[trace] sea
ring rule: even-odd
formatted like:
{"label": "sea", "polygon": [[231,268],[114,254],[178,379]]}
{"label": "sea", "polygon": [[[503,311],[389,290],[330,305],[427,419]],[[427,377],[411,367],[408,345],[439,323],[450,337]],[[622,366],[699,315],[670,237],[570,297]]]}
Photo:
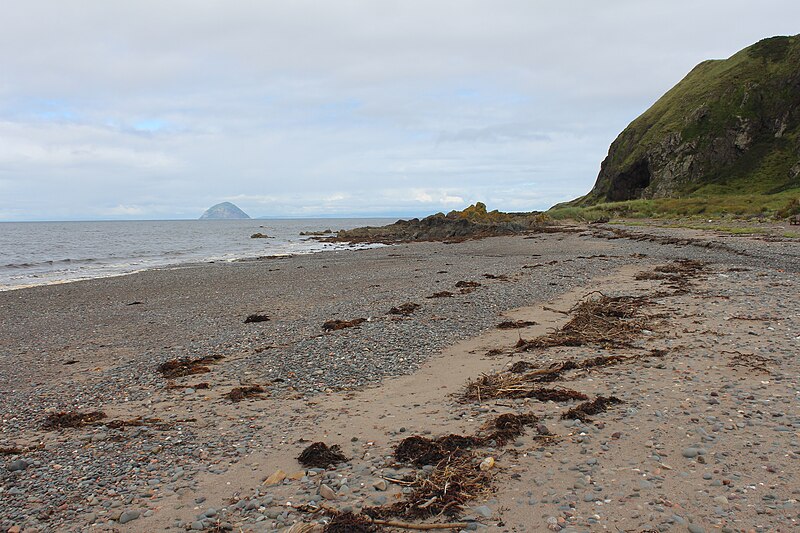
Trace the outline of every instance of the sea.
{"label": "sea", "polygon": [[[393,223],[395,219],[373,218],[327,218],[321,219],[182,220],[160,221],[19,222],[0,222],[0,292],[33,286],[129,274],[147,269],[166,268],[192,263],[228,261],[265,256],[304,254],[372,246],[368,245],[354,246],[337,243],[324,243],[299,233],[346,229],[364,226],[378,226]],[[267,234],[268,238],[250,238],[255,233]]]}

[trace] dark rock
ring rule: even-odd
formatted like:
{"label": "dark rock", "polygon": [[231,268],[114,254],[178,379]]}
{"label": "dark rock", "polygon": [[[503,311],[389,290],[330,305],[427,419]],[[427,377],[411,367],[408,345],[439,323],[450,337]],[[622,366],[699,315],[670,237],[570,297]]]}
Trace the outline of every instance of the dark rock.
{"label": "dark rock", "polygon": [[18,471],[22,471],[27,469],[29,465],[24,459],[18,459],[13,461],[7,465],[7,469],[13,472]]}

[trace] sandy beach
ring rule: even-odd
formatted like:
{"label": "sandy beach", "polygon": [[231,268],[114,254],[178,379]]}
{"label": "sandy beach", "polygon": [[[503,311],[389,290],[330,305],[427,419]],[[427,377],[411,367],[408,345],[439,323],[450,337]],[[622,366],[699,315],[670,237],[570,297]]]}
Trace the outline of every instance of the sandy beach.
{"label": "sandy beach", "polygon": [[[410,504],[421,517],[375,515],[380,523],[454,524],[452,531],[797,531],[800,521],[800,241],[777,237],[730,235],[701,230],[612,225],[562,226],[530,234],[452,243],[413,243],[373,249],[189,266],[0,293],[0,528],[4,531],[321,531],[337,512],[354,512],[412,501],[424,477],[436,474],[438,465],[399,460],[394,450],[406,437],[476,436],[466,453],[483,488],[459,506],[434,512],[446,496]],[[566,335],[584,304],[605,297],[624,303],[626,312],[602,316],[623,329],[577,345],[553,342],[553,334]],[[296,457],[315,441],[339,446],[346,460],[321,468],[302,466]],[[521,433],[505,442],[489,437],[498,415],[531,415]],[[160,364],[195,359],[196,374],[171,377]],[[56,413],[103,413],[75,427],[59,427]],[[578,392],[574,399],[540,400],[532,393],[541,389]],[[605,409],[592,414],[579,407],[598,398],[615,398]],[[322,324],[335,319],[359,324],[326,332]],[[524,391],[514,394],[490,389],[491,379]],[[229,393],[250,386],[255,393],[236,402]],[[487,385],[476,397],[467,394],[476,382]],[[506,330],[495,327],[503,321],[521,321]],[[379,524],[383,531],[402,531],[398,526]]]}

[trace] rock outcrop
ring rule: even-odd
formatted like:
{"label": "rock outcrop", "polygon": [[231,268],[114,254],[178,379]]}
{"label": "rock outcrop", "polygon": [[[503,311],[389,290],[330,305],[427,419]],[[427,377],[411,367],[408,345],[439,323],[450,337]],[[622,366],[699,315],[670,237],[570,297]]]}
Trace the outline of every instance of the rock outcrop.
{"label": "rock outcrop", "polygon": [[612,144],[592,191],[568,205],[581,206],[643,198],[668,198],[708,194],[772,194],[800,186],[800,36],[766,38],[727,59],[706,61],[698,65],[679,83],[625,129]]}
{"label": "rock outcrop", "polygon": [[483,203],[479,202],[461,211],[452,211],[446,215],[439,213],[420,219],[400,220],[384,227],[364,227],[340,232],[334,237],[320,239],[333,242],[376,243],[390,243],[421,241],[459,241],[501,235],[507,235],[524,232],[546,223],[547,217],[534,213],[513,214],[496,211],[487,212],[486,207]]}
{"label": "rock outcrop", "polygon": [[249,215],[248,215],[238,207],[232,203],[228,202],[224,202],[215,205],[206,210],[200,218],[200,219],[217,220],[251,219]]}

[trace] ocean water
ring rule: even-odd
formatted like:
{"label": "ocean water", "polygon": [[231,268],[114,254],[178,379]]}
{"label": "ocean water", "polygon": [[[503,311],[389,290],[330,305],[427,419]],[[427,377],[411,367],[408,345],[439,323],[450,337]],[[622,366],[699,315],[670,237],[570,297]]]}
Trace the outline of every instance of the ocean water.
{"label": "ocean water", "polygon": [[[142,270],[196,262],[225,261],[269,255],[310,253],[344,248],[341,244],[323,243],[299,235],[300,232],[347,229],[369,225],[386,225],[395,219],[318,219],[252,220],[219,220],[59,222],[0,222],[0,291],[30,286],[126,274]],[[269,235],[268,239],[254,239],[249,236],[258,232]]]}

